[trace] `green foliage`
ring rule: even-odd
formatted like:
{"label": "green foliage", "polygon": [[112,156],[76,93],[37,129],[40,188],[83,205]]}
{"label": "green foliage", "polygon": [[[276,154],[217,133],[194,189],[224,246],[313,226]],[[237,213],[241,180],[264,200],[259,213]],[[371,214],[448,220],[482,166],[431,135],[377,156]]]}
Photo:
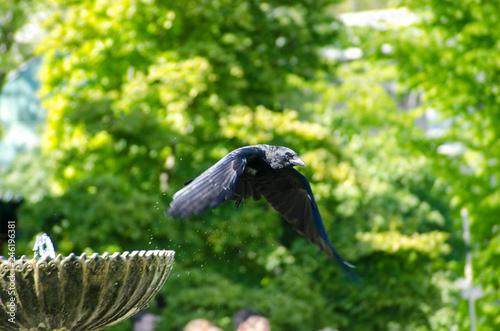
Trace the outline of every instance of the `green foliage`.
{"label": "green foliage", "polygon": [[[61,254],[165,248],[177,250],[173,272],[151,308],[163,317],[160,329],[182,328],[192,318],[205,317],[230,330],[231,314],[243,307],[253,307],[269,317],[275,329],[310,330],[332,327],[342,330],[430,329],[434,317],[444,313],[442,300],[455,295],[448,281],[456,276],[446,274],[460,244],[452,225],[456,210],[449,207],[450,192],[454,187],[442,177],[436,178],[436,163],[447,161],[435,153],[422,154],[421,146],[433,146],[413,124],[415,115],[399,112],[398,100],[384,88],[388,82],[395,82],[400,72],[399,62],[367,61],[330,65],[319,55],[321,46],[340,45],[346,40],[342,25],[332,24],[334,12],[329,1],[262,2],[252,1],[84,1],[54,2],[46,23],[48,35],[37,47],[44,56],[42,72],[44,105],[48,111],[48,124],[39,156],[19,163],[7,179],[10,186],[24,193],[28,201],[21,211],[19,253],[30,253],[29,242],[37,232],[49,232]],[[365,279],[361,286],[349,287],[338,266],[299,235],[265,202],[249,201],[236,212],[230,203],[186,220],[167,219],[162,213],[176,190],[234,148],[257,143],[285,145],[297,150],[308,166],[301,170],[310,179],[326,228],[337,248]]]}
{"label": "green foliage", "polygon": [[[500,213],[500,202],[498,189],[500,144],[499,108],[500,96],[498,77],[500,70],[500,57],[498,50],[499,31],[497,27],[500,17],[495,9],[500,5],[499,1],[483,2],[457,1],[450,7],[448,2],[438,1],[411,1],[404,1],[411,9],[426,8],[424,19],[416,27],[401,36],[394,55],[398,60],[405,87],[422,90],[422,110],[431,107],[438,110],[442,117],[450,120],[450,127],[441,139],[447,141],[460,142],[464,148],[463,154],[450,158],[434,158],[433,170],[448,187],[447,191],[457,216],[460,209],[465,207],[469,210],[471,226],[473,259],[476,282],[481,284],[487,295],[478,302],[478,330],[497,330],[500,326],[500,308],[491,303],[500,298],[499,240],[498,217]],[[430,153],[425,142],[413,145],[424,154]],[[468,316],[468,310],[464,302],[459,310],[462,316]],[[458,329],[464,330],[468,327],[464,325]],[[457,227],[462,226],[458,218]],[[416,57],[415,49],[420,49]]]}
{"label": "green foliage", "polygon": [[[412,13],[417,14],[415,24],[406,28],[391,28],[378,31],[360,29],[353,31],[369,59],[368,63],[395,67],[399,83],[397,92],[406,96],[409,92],[418,93],[419,106],[406,112],[404,118],[412,121],[426,114],[437,114],[428,118],[427,127],[433,127],[439,124],[446,129],[438,135],[408,134],[408,127],[395,127],[399,145],[414,155],[428,159],[429,171],[436,176],[436,181],[444,188],[442,192],[450,202],[450,215],[454,221],[453,228],[462,232],[461,208],[466,208],[469,212],[471,235],[475,285],[481,285],[486,295],[476,303],[478,330],[497,330],[500,326],[500,307],[493,302],[499,299],[499,240],[498,217],[500,210],[498,183],[499,176],[498,157],[500,153],[499,124],[499,96],[498,77],[500,70],[500,57],[498,53],[499,32],[497,28],[499,15],[494,9],[500,5],[498,1],[485,2],[457,1],[452,2],[433,0],[404,0],[399,3],[408,7]],[[441,322],[435,322],[438,328],[449,329],[454,325],[460,330],[469,330],[468,305],[456,295],[450,294],[457,285],[442,285],[444,297],[448,312],[441,311]],[[449,263],[449,280],[454,281],[463,276],[463,260],[459,263]],[[460,149],[456,155],[447,156],[438,154],[439,147],[446,143],[459,143]],[[458,244],[453,254],[456,258],[463,257],[463,251]],[[382,52],[383,44],[392,46],[390,52]],[[443,325],[443,315],[449,324]]]}
{"label": "green foliage", "polygon": [[22,63],[30,58],[33,54],[30,43],[25,40],[27,38],[19,38],[20,30],[28,24],[29,15],[33,14],[42,1],[38,0],[26,0],[22,1],[12,0],[6,0],[1,2],[0,7],[0,91],[1,93],[7,75],[10,71],[18,68]]}

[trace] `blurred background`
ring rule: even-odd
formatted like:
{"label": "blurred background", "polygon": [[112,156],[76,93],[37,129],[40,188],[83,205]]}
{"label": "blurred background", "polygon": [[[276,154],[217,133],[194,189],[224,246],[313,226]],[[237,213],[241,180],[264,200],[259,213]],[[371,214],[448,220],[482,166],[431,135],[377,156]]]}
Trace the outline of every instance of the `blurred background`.
{"label": "blurred background", "polygon": [[[273,330],[500,330],[500,20],[500,1],[438,0],[366,1],[297,0],[293,1],[165,0],[5,0],[0,3],[0,181],[1,232],[5,235],[8,220],[17,219],[16,256],[31,255],[35,236],[46,231],[51,237],[59,254],[147,249],[175,249],[177,259],[167,282],[148,309],[156,315],[157,330],[181,330],[191,320],[204,317],[225,330],[233,330],[231,317],[239,308],[250,307],[269,319]],[[298,169],[309,178],[332,243],[364,279],[360,286],[350,286],[336,264],[295,232],[265,201],[249,201],[236,212],[231,202],[187,220],[167,218],[163,213],[176,191],[231,150],[256,143],[284,145],[297,151],[308,167]],[[130,320],[106,330],[133,330]],[[2,255],[6,255],[5,237],[0,234]]]}

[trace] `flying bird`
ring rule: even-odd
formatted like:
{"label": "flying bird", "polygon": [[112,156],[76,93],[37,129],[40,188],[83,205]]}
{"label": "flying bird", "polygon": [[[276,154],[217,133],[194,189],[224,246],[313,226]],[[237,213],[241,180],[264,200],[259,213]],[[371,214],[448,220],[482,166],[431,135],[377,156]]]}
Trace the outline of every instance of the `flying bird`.
{"label": "flying bird", "polygon": [[232,151],[196,178],[185,183],[185,187],[175,193],[169,209],[165,211],[166,215],[185,218],[193,214],[199,215],[210,207],[214,208],[229,200],[236,201],[236,209],[246,199],[253,198],[256,202],[263,196],[289,223],[293,224],[294,229],[327,254],[335,256],[342,268],[351,279],[357,279],[357,275],[350,269],[354,267],[344,259],[340,255],[334,248],[328,236],[308,180],[293,167],[306,165],[296,152],[286,147],[266,145],[262,144],[242,147]]}

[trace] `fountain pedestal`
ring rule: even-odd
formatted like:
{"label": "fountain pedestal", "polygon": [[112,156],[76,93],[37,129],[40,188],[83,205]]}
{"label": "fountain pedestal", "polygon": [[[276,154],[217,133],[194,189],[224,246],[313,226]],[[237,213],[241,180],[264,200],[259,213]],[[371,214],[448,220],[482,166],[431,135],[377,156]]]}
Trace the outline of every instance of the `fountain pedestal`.
{"label": "fountain pedestal", "polygon": [[29,258],[25,256],[15,261],[0,257],[0,330],[80,330],[99,330],[127,319],[145,307],[159,291],[165,282],[173,265],[175,251],[166,250],[150,250],[98,255],[98,254],[76,256],[73,253],[66,257],[59,255],[54,259],[48,258]]}

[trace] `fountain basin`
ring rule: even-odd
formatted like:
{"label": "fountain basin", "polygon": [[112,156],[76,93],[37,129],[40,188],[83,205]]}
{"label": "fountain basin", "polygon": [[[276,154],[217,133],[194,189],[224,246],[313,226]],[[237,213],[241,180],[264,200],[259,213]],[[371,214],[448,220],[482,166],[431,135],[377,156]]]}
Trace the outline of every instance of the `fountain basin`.
{"label": "fountain basin", "polygon": [[127,319],[142,309],[144,309],[165,283],[173,264],[175,251],[169,250],[138,251],[99,255],[95,253],[90,256],[71,254],[65,257],[59,255],[55,258],[31,259],[25,256],[13,261],[0,256],[0,322],[0,330],[99,330]]}

